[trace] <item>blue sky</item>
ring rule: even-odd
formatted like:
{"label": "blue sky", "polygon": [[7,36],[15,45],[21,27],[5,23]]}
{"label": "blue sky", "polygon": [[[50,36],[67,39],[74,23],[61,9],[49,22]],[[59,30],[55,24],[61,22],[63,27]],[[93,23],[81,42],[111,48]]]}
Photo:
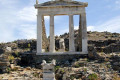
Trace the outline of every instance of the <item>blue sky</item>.
{"label": "blue sky", "polygon": [[[13,41],[19,39],[32,39],[36,38],[36,11],[34,7],[35,1],[36,0],[0,0],[0,42],[4,42]],[[88,31],[103,31],[116,32],[120,33],[120,0],[75,0],[77,1],[88,2],[88,7],[86,8],[87,18],[87,27]],[[69,17],[67,15],[65,16],[55,16],[55,35],[59,35],[64,33],[67,32],[68,32],[69,22],[68,22]],[[47,35],[49,35],[49,16],[45,16],[45,19]],[[75,15],[74,18],[74,28],[77,29],[78,27],[79,18],[78,15]],[[42,3],[48,1],[50,0],[39,0],[39,3]]]}

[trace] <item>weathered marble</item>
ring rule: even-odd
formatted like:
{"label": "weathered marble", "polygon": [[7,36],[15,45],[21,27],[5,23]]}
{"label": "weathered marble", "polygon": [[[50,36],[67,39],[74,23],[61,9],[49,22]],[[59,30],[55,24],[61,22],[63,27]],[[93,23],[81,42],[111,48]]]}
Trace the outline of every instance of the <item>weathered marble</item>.
{"label": "weathered marble", "polygon": [[54,60],[53,59],[51,63],[46,63],[46,61],[44,59],[42,64],[41,64],[43,68],[43,80],[56,80],[55,77],[54,68],[56,64],[56,61]]}
{"label": "weathered marble", "polygon": [[85,14],[81,14],[81,16],[82,24],[81,22],[82,28],[82,52],[85,52],[83,53],[88,54],[88,49],[87,36],[87,32],[86,19],[86,14],[84,13]]}
{"label": "weathered marble", "polygon": [[50,15],[50,52],[55,52],[55,42],[54,29],[54,15]]}
{"label": "weathered marble", "polygon": [[88,5],[88,3],[81,2],[69,0],[51,0],[53,1],[49,1],[44,3],[38,4],[38,1],[36,1],[35,7],[38,11],[38,15],[37,24],[38,22],[37,29],[37,55],[43,54],[42,53],[42,27],[41,28],[42,24],[41,21],[43,20],[39,19],[40,18],[42,17],[40,16],[50,16],[50,41],[49,50],[48,54],[49,52],[52,53],[56,53],[55,50],[55,44],[54,29],[54,16],[59,15],[69,15],[69,53],[73,52],[75,53],[74,37],[74,23],[73,16],[76,15],[80,15],[80,24],[79,35],[80,39],[79,40],[78,39],[80,48],[79,55],[80,53],[87,54],[88,54],[87,45],[87,31],[86,20],[86,16],[85,7],[89,6]]}
{"label": "weathered marble", "polygon": [[75,51],[74,38],[74,28],[73,15],[69,15],[69,51],[74,52]]}
{"label": "weathered marble", "polygon": [[62,37],[59,41],[59,48],[60,46],[59,52],[64,52],[65,50],[65,46],[64,39]]}
{"label": "weathered marble", "polygon": [[42,15],[39,15],[38,13],[37,18],[37,54],[38,56],[41,52],[42,54]]}

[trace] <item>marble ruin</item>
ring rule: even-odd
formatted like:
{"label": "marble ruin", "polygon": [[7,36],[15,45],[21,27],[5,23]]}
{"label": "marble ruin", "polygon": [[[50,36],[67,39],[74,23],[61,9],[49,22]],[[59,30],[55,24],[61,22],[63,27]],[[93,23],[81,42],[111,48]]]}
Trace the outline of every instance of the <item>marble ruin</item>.
{"label": "marble ruin", "polygon": [[41,64],[43,68],[43,80],[56,80],[55,77],[54,68],[56,64],[56,61],[54,60],[53,59],[51,63],[46,63],[46,61],[44,59],[42,64]]}
{"label": "marble ruin", "polygon": [[65,46],[64,39],[61,38],[59,41],[59,45],[60,49],[59,50],[60,52],[64,52],[65,50]]}
{"label": "marble ruin", "polygon": [[[52,0],[44,3],[40,3],[38,2],[40,1],[36,0],[35,8],[37,9],[37,51],[36,55],[55,54],[55,53],[60,54],[57,52],[55,50],[55,42],[54,25],[54,16],[59,15],[68,15],[69,17],[69,52],[65,52],[59,53],[62,54],[62,53],[65,54],[88,54],[88,52],[87,45],[88,47],[87,40],[87,35],[86,18],[86,14],[85,7],[89,6],[88,5],[88,3],[75,1],[71,0]],[[42,22],[44,18],[42,17],[45,16],[50,16],[50,37],[49,52],[43,52],[42,43],[42,24],[43,24]],[[77,41],[79,41],[79,45],[82,51],[77,52],[75,51],[74,36],[74,24],[73,17],[74,15],[78,15],[80,16],[79,27],[79,39],[81,39]]]}

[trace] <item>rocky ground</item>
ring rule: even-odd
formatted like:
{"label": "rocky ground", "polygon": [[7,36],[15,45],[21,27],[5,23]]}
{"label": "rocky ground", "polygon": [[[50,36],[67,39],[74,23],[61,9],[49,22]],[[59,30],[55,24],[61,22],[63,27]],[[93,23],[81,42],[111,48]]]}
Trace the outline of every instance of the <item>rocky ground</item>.
{"label": "rocky ground", "polygon": [[[65,61],[60,64],[61,63],[57,63],[55,68],[56,80],[120,80],[120,34],[118,33],[100,32],[90,32],[89,30],[88,35],[88,44],[89,44],[88,48],[89,52],[88,57],[84,58],[75,58],[71,61]],[[42,78],[42,68],[40,63],[38,64],[26,65],[21,64],[22,59],[21,56],[23,56],[29,61],[30,58],[28,56],[24,56],[23,54],[31,53],[35,51],[36,51],[36,40],[17,40],[17,41],[5,43],[0,43],[0,80],[41,80]],[[68,33],[65,33],[65,34],[58,36],[57,35],[55,39],[56,41],[56,49],[59,49],[59,45],[58,43],[60,38],[64,38],[65,39],[65,43],[66,51],[68,50]],[[76,29],[75,34],[75,38],[76,40],[77,36],[78,33]],[[26,64],[26,62],[23,63]],[[30,64],[30,62],[28,63]],[[21,54],[22,52],[22,55]]]}
{"label": "rocky ground", "polygon": [[13,70],[12,72],[12,70],[8,73],[0,74],[0,80],[43,80],[41,79],[42,77],[42,71],[39,69],[32,68],[28,67],[27,68],[19,67],[19,69],[17,65],[17,68],[16,67],[16,66],[15,66],[16,70]]}
{"label": "rocky ground", "polygon": [[[73,61],[69,62],[70,61],[65,61],[62,65],[57,63],[56,67],[55,68],[56,80],[120,80],[120,53],[113,53],[109,54],[99,53],[100,58],[98,59],[93,60],[88,58],[73,59]],[[5,72],[1,74],[0,75],[0,80],[42,80],[42,68],[36,69],[38,68],[27,66],[21,66],[17,65],[14,63],[9,62],[8,67],[7,67]],[[2,70],[6,68],[3,67],[3,68],[1,67]],[[3,66],[5,66],[4,64]]]}
{"label": "rocky ground", "polygon": [[[60,76],[56,79],[61,80],[120,80],[120,53],[116,53],[107,55],[105,55],[102,53],[101,52],[101,57],[104,57],[104,59],[100,60],[102,59],[93,60],[86,58],[82,58],[78,60],[76,60],[73,62],[71,63],[73,64],[67,65],[70,67],[63,67],[65,68],[56,67],[59,68],[56,73],[57,76]],[[117,59],[117,60],[115,59],[116,57]]]}

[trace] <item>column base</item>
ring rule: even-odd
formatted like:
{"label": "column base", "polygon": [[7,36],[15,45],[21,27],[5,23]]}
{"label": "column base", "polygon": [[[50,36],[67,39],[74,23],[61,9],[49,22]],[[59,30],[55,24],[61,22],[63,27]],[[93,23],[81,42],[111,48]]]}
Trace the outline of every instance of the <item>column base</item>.
{"label": "column base", "polygon": [[81,55],[88,54],[88,52],[72,52],[68,51],[70,52],[54,52],[56,53],[48,52],[40,53],[36,53],[36,55],[71,55],[80,54]]}

